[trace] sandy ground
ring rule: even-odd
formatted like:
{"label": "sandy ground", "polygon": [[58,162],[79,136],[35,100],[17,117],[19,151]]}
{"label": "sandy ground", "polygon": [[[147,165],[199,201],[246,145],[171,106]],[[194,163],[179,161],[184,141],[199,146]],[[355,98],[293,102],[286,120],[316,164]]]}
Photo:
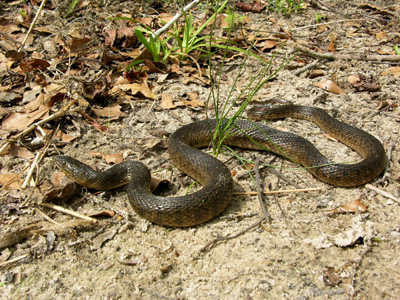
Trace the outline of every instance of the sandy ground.
{"label": "sandy ground", "polygon": [[[57,202],[61,206],[86,214],[107,209],[117,212],[114,217],[100,217],[97,225],[85,224],[60,234],[55,230],[37,234],[1,251],[0,262],[27,254],[25,259],[0,270],[0,298],[5,299],[328,299],[400,299],[400,203],[366,187],[344,188],[333,187],[319,181],[306,171],[281,158],[277,158],[272,164],[287,177],[303,188],[322,188],[318,191],[269,195],[263,197],[272,219],[234,238],[207,245],[217,237],[234,235],[257,223],[262,215],[257,197],[236,195],[231,206],[219,217],[205,224],[185,229],[166,228],[152,224],[136,215],[130,208],[123,188],[108,192],[83,191],[76,197]],[[339,119],[363,129],[378,138],[391,153],[388,171],[384,177],[376,179],[372,185],[399,198],[398,174],[400,161],[399,140],[399,109],[395,106],[390,110],[377,110],[382,100],[398,104],[400,80],[392,75],[381,75],[390,65],[367,62],[338,60],[319,64],[325,75],[311,80],[306,72],[294,76],[295,69],[286,69],[280,72],[275,80],[265,85],[258,94],[259,99],[283,98],[304,105],[316,105],[335,115]],[[128,159],[139,159],[155,171],[158,178],[171,179],[171,188],[166,193],[184,194],[191,181],[177,170],[172,171],[165,147],[151,147],[167,138],[153,133],[159,129],[171,133],[182,125],[205,117],[205,110],[180,107],[166,112],[149,101],[133,101],[133,109],[126,110],[127,116],[109,123],[113,131],[102,133],[81,122],[83,136],[59,149],[63,154],[72,156],[102,169],[108,168],[106,163],[91,156],[89,150],[108,154],[125,152]],[[337,52],[345,53],[363,53],[378,48],[392,48],[393,41],[386,44],[377,41],[374,34],[382,29],[398,37],[391,26],[386,29],[375,19],[367,19],[363,33],[354,37],[345,36],[348,28],[343,22],[330,24],[328,30],[318,34],[314,26],[293,32],[296,39],[311,41],[323,49],[329,44],[329,33],[334,31],[338,38]],[[314,143],[321,152],[336,161],[355,161],[359,156],[340,143],[330,140],[314,125],[304,121],[282,120],[270,124],[302,135]],[[35,211],[36,202],[9,215],[2,214],[1,230],[5,232],[45,219]],[[329,21],[348,19],[348,15],[309,7],[304,13],[288,18],[273,16],[286,29],[310,25],[316,11],[327,16]],[[211,87],[192,83],[184,84],[178,77],[160,84],[158,92],[179,96],[187,92],[196,92],[205,103]],[[256,190],[239,161],[225,153],[220,156],[234,174],[236,192]],[[379,83],[382,87],[378,92],[356,91],[347,86],[346,79],[351,74],[361,74]],[[226,77],[221,86],[221,100],[225,100],[242,61],[239,57],[225,65]],[[261,173],[263,188],[273,190],[297,189],[264,169]],[[368,206],[368,211],[330,215],[325,212],[358,199]],[[249,59],[237,83],[236,91],[244,87],[260,65],[255,59]],[[336,83],[347,91],[343,94],[328,93],[312,84],[318,80],[336,78]],[[262,162],[269,163],[275,155],[256,151],[242,151],[239,155],[254,160],[259,157]],[[255,24],[262,24],[264,30],[275,30],[267,14],[249,14]],[[55,150],[43,161],[42,176],[49,179],[56,170],[52,162]],[[40,207],[48,216],[60,223],[74,220],[70,216]],[[22,168],[24,162],[2,156],[2,168]],[[335,9],[348,12],[367,12],[355,9],[356,1],[338,3]],[[376,1],[375,5],[390,6],[394,1]],[[3,209],[7,198],[2,192]],[[144,121],[137,116],[149,115]],[[313,59],[303,56],[309,64]]]}

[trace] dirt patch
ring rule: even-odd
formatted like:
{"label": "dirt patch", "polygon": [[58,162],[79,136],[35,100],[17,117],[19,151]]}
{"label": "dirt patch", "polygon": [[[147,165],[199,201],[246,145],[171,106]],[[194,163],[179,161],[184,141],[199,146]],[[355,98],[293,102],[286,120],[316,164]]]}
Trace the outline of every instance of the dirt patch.
{"label": "dirt patch", "polygon": [[[324,72],[324,76],[311,79],[307,70],[296,76],[295,71],[314,60],[301,53],[292,63],[259,91],[259,99],[281,98],[303,105],[314,105],[325,109],[339,119],[364,130],[378,138],[390,153],[390,161],[385,175],[370,184],[398,198],[391,199],[364,186],[353,188],[332,187],[317,180],[308,172],[281,158],[277,158],[272,164],[288,178],[303,188],[320,187],[319,191],[277,194],[263,196],[272,219],[232,239],[214,243],[204,248],[211,241],[221,236],[233,236],[259,221],[261,213],[256,196],[235,196],[232,205],[218,218],[193,228],[177,229],[154,225],[136,215],[129,206],[124,188],[106,192],[84,191],[68,199],[60,200],[56,204],[87,215],[94,211],[110,210],[116,213],[114,217],[98,217],[98,224],[85,223],[65,214],[47,209],[32,201],[21,206],[32,190],[3,190],[1,196],[1,232],[6,233],[44,221],[46,230],[38,230],[14,245],[1,251],[0,289],[4,299],[98,299],[353,299],[397,299],[400,292],[400,219],[399,186],[400,154],[398,145],[399,123],[399,77],[385,73],[391,65],[384,63],[349,60],[321,61],[317,68]],[[192,182],[171,166],[164,144],[168,135],[184,124],[205,118],[205,109],[182,106],[169,110],[161,109],[158,102],[133,98],[132,107],[123,109],[127,116],[103,122],[112,130],[101,132],[84,123],[77,114],[71,114],[61,126],[71,135],[81,135],[58,150],[63,154],[72,156],[100,169],[109,167],[103,160],[92,158],[91,150],[106,154],[123,153],[125,158],[143,161],[160,178],[171,179],[171,188],[165,193],[183,195]],[[287,18],[265,11],[261,14],[246,13],[251,20],[249,26],[272,32],[281,29],[291,33],[292,39],[311,48],[328,49],[334,33],[336,53],[362,56],[371,52],[392,54],[393,45],[400,43],[398,30],[399,8],[395,1],[376,1],[367,8],[360,7],[358,1],[328,2],[312,1],[317,7],[310,4],[304,12]],[[283,120],[271,123],[275,127],[282,127],[307,138],[323,153],[335,161],[355,161],[359,156],[340,143],[330,140],[314,125],[304,121]],[[259,68],[259,62],[251,57],[241,72],[242,57],[225,63],[220,98],[225,102],[232,85],[236,84],[235,93],[243,89]],[[181,76],[164,81],[152,92],[170,94],[177,98],[189,92],[195,92],[205,104],[211,87],[197,83],[183,83]],[[219,156],[234,174],[235,191],[255,192],[254,185],[246,176],[247,170],[227,152]],[[361,91],[347,84],[348,75],[360,74],[381,86],[377,91]],[[263,187],[275,191],[297,188],[264,170],[261,174]],[[369,207],[366,212],[327,215],[326,211],[359,199]],[[2,174],[8,170],[22,171],[27,160],[8,155],[1,158]],[[42,162],[40,178],[51,179],[55,170],[52,160],[57,152],[51,149]],[[340,94],[328,93],[312,83],[331,78],[347,92]],[[254,160],[259,157],[265,164],[273,160],[274,155],[257,151],[242,151],[239,155]],[[98,16],[93,8],[85,13],[81,24],[89,23]],[[323,15],[326,28],[313,25],[316,13]],[[376,37],[378,32],[386,32],[386,41]],[[69,22],[66,26],[72,32],[76,22]],[[279,55],[274,62],[275,69],[282,59]],[[388,109],[378,109],[384,101],[388,104]],[[16,13],[6,3],[5,5],[9,14]],[[345,19],[364,19],[350,24]],[[240,71],[239,81],[235,84],[234,79]],[[6,262],[20,258],[14,265]]]}

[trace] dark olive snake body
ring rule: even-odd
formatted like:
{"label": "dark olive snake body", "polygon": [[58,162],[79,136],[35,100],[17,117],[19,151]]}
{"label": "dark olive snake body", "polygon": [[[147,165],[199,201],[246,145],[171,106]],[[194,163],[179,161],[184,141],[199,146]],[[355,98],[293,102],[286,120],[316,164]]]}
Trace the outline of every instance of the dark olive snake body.
{"label": "dark olive snake body", "polygon": [[[99,172],[70,157],[58,156],[55,160],[57,166],[72,179],[84,186],[100,190],[109,190],[128,183],[127,191],[130,204],[139,215],[156,224],[175,227],[184,227],[193,226],[210,220],[222,213],[231,202],[233,190],[233,180],[229,169],[219,160],[197,149],[210,145],[215,128],[218,120],[204,120],[185,125],[174,132],[168,141],[168,150],[173,164],[186,174],[200,182],[203,188],[193,194],[176,197],[164,197],[153,195],[150,190],[151,175],[147,167],[139,161],[129,161],[118,164],[103,172]],[[224,140],[225,144],[251,149],[265,149],[283,156],[303,166],[316,177],[322,181],[335,186],[355,186],[365,184],[380,175],[386,166],[386,155],[382,144],[374,137],[366,132],[335,119],[321,109],[313,107],[290,105],[272,106],[266,110],[258,108],[250,110],[249,114],[253,118],[277,119],[287,117],[299,118],[313,121],[323,130],[357,152],[362,156],[362,160],[353,164],[334,163],[321,154],[309,141],[299,136],[246,120],[240,120],[229,128],[230,136]]]}

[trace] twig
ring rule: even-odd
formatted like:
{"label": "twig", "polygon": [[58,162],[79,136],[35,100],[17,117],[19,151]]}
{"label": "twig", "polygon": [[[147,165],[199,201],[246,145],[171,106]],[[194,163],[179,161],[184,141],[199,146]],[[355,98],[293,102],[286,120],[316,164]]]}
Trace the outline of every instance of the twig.
{"label": "twig", "polygon": [[42,2],[35,16],[34,20],[33,20],[29,29],[21,45],[21,50],[23,49],[26,42],[30,34],[33,29],[34,26],[43,7],[46,2],[46,0],[42,0]]}
{"label": "twig", "polygon": [[270,216],[264,202],[263,201],[262,197],[260,179],[259,170],[260,158],[257,158],[255,165],[255,174],[256,184],[257,194],[259,202],[264,218],[265,219],[268,221],[270,221]]}
{"label": "twig", "polygon": [[[262,194],[271,194],[288,193],[307,192],[310,191],[318,191],[323,189],[321,188],[305,188],[303,189],[296,189],[284,190],[266,191],[261,191]],[[234,195],[257,195],[257,192],[235,192]]]}
{"label": "twig", "polygon": [[300,74],[313,68],[320,63],[318,60],[315,61],[299,69],[292,73],[297,76],[297,75],[301,75]]}
{"label": "twig", "polygon": [[294,182],[289,179],[275,168],[273,167],[267,167],[268,171],[272,172],[274,175],[283,180],[294,186],[298,189],[301,189],[301,187]]}
{"label": "twig", "polygon": [[386,197],[394,201],[399,204],[400,204],[400,199],[399,199],[395,197],[389,193],[378,188],[370,184],[366,184],[365,187],[378,193],[385,197]]}
{"label": "twig", "polygon": [[153,36],[153,37],[160,36],[161,34],[169,29],[182,15],[184,13],[185,13],[194,6],[198,4],[201,1],[199,0],[195,0],[193,1],[183,8],[183,12],[180,12],[175,15],[170,21],[161,28],[156,31]]}
{"label": "twig", "polygon": [[60,223],[52,219],[39,209],[40,208],[35,208],[36,212],[43,217],[43,218],[59,227],[64,228]]}
{"label": "twig", "polygon": [[324,59],[332,61],[335,60],[346,60],[369,61],[387,61],[396,62],[400,61],[400,56],[398,55],[366,55],[364,56],[360,54],[351,55],[329,54],[323,53],[319,53],[315,52],[297,44],[296,43],[295,49],[312,57],[314,57],[320,59]]}
{"label": "twig", "polygon": [[29,254],[30,253],[26,254],[25,254],[12,259],[7,261],[3,262],[0,263],[0,269],[2,269],[7,266],[13,263],[17,262],[26,258]]}
{"label": "twig", "polygon": [[99,221],[95,219],[79,213],[62,207],[60,206],[49,203],[41,203],[41,205],[58,211],[64,213],[80,218],[91,222],[96,223]]}
{"label": "twig", "polygon": [[397,119],[395,120],[400,121],[400,117],[396,115],[390,113],[384,112],[380,112],[383,114],[392,118]]}
{"label": "twig", "polygon": [[40,156],[40,152],[39,151],[36,155],[36,156],[32,163],[27,175],[21,188],[24,189],[26,188],[31,178],[36,165],[37,165],[37,162]]}
{"label": "twig", "polygon": [[205,251],[216,243],[220,241],[223,241],[232,239],[236,238],[241,235],[254,228],[260,225],[265,219],[264,217],[260,219],[260,220],[253,224],[248,227],[242,231],[234,235],[225,237],[221,236],[218,237],[210,242],[204,246],[198,251],[203,252]]}
{"label": "twig", "polygon": [[328,22],[315,24],[299,27],[290,30],[292,30],[297,31],[295,30],[300,30],[311,27],[315,27],[320,26],[327,25],[335,23],[345,22],[350,21],[364,21],[367,19],[347,19],[343,20],[339,20]]}
{"label": "twig", "polygon": [[348,271],[350,271],[349,277],[350,281],[349,295],[352,297],[349,299],[354,299],[355,293],[356,276],[359,269],[363,260],[368,252],[372,250],[368,244],[364,244],[364,245],[359,254],[357,258],[353,260],[352,264],[352,268]]}
{"label": "twig", "polygon": [[79,100],[74,100],[69,103],[62,109],[46,118],[39,121],[38,122],[31,125],[27,128],[18,134],[12,137],[10,137],[8,141],[1,147],[0,151],[0,155],[4,152],[7,147],[7,146],[16,141],[21,137],[24,136],[37,128],[37,127],[42,125],[49,121],[50,121],[66,114],[71,106],[77,102]]}

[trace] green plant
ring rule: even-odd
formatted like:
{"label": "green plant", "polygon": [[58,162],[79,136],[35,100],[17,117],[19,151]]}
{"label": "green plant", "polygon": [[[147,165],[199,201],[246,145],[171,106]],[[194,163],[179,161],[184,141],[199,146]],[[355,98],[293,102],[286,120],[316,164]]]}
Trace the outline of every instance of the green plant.
{"label": "green plant", "polygon": [[400,55],[400,52],[399,45],[394,45],[393,47],[396,54],[396,55]]}
{"label": "green plant", "polygon": [[212,38],[209,36],[199,36],[200,31],[205,27],[202,26],[196,29],[194,22],[192,13],[190,11],[189,15],[184,14],[185,21],[184,26],[180,27],[175,25],[173,30],[170,33],[174,38],[173,52],[177,54],[181,53],[182,54],[188,54],[195,50],[202,50],[207,44],[207,39]]}
{"label": "green plant", "polygon": [[[224,145],[224,140],[228,138],[232,135],[232,131],[237,121],[243,118],[243,114],[247,106],[263,85],[274,77],[294,58],[294,56],[283,61],[276,70],[271,71],[272,64],[277,54],[277,51],[270,59],[265,66],[261,68],[259,72],[253,76],[247,85],[239,94],[236,98],[232,100],[232,96],[239,78],[241,78],[245,63],[248,57],[243,62],[239,71],[225,101],[221,101],[219,87],[220,83],[219,81],[222,73],[223,61],[221,64],[218,76],[218,82],[214,83],[213,80],[209,99],[212,98],[213,106],[215,109],[215,114],[218,124],[213,136],[213,149],[214,153],[217,157]],[[232,117],[228,117],[236,105],[239,99],[241,99],[246,93],[246,98]]]}
{"label": "green plant", "polygon": [[240,15],[229,9],[226,10],[226,16],[227,14],[225,21],[228,25],[228,28],[236,28],[238,25],[239,24],[243,23],[245,16]]}
{"label": "green plant", "polygon": [[[163,40],[153,34],[155,33],[148,28],[144,28],[140,26],[135,29],[135,32],[139,40],[149,52],[152,56],[154,61],[157,62],[166,61],[168,57],[171,52],[169,49],[167,44],[168,40]],[[148,39],[144,36],[143,32],[148,34],[149,38]]]}
{"label": "green plant", "polygon": [[72,0],[72,1],[65,15],[65,17],[68,17],[72,12],[78,4],[81,1],[79,0]]}
{"label": "green plant", "polygon": [[203,48],[207,46],[207,41],[211,40],[213,36],[200,36],[200,34],[209,24],[215,20],[217,15],[227,6],[228,0],[225,0],[218,8],[211,17],[206,20],[202,25],[197,28],[196,27],[194,22],[193,15],[190,11],[188,15],[183,11],[184,21],[184,26],[182,27],[174,26],[174,30],[170,33],[175,39],[172,52],[188,54],[195,50],[203,50]]}
{"label": "green plant", "polygon": [[321,20],[325,18],[323,15],[319,15],[318,13],[315,13],[315,19],[317,24],[320,23]]}
{"label": "green plant", "polygon": [[302,11],[303,7],[303,0],[267,0],[270,5],[269,9],[274,11],[279,14],[279,13],[283,15],[288,16],[292,14],[296,14]]}

